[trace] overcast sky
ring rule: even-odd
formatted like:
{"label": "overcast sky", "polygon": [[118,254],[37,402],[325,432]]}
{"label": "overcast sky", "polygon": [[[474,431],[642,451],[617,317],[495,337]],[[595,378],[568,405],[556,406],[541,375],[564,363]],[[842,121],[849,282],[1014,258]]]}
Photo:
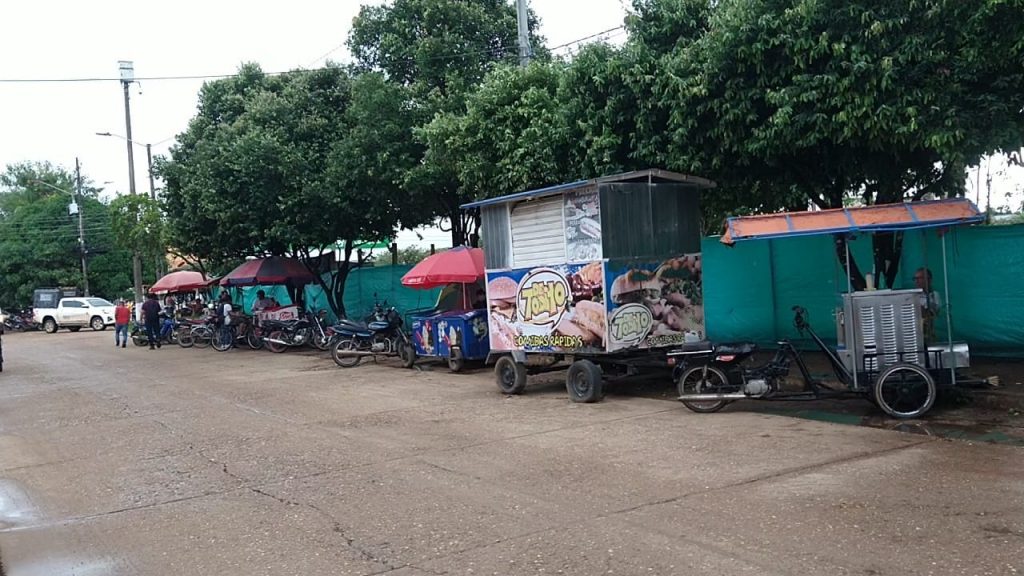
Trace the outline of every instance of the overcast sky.
{"label": "overcast sky", "polygon": [[[118,60],[133,60],[137,78],[232,74],[241,62],[258,62],[266,72],[321,65],[326,57],[345,62],[348,56],[343,44],[360,4],[380,2],[292,0],[284,3],[195,0],[150,4],[123,1],[83,2],[79,0],[5,2],[0,47],[0,79],[118,78]],[[94,135],[97,131],[125,135],[123,93],[119,81],[67,82],[0,83],[0,167],[26,160],[54,162],[72,168],[78,156],[87,176],[110,191],[128,191],[127,151],[124,140]],[[153,154],[163,154],[195,113],[196,97],[203,80],[143,80],[131,89],[133,140],[153,144]],[[628,0],[532,0],[530,5],[540,17],[548,46],[557,46],[622,24]],[[1024,180],[1018,172],[993,181],[993,204]],[[145,147],[135,147],[137,190],[148,191]]]}

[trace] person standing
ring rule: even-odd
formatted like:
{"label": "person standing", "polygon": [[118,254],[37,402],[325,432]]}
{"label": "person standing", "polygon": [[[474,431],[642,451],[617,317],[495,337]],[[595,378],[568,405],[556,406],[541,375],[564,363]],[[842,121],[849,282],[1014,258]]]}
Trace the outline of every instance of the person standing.
{"label": "person standing", "polygon": [[142,306],[142,311],[150,349],[152,350],[161,346],[161,343],[159,339],[161,307],[155,294],[149,294]]}
{"label": "person standing", "polygon": [[218,319],[220,323],[220,328],[224,341],[233,342],[233,336],[231,324],[233,307],[231,297],[226,289],[220,293],[218,308]]}
{"label": "person standing", "polygon": [[115,348],[119,345],[123,348],[126,347],[126,343],[129,336],[129,325],[131,318],[131,310],[126,304],[124,299],[119,299],[115,311]]}

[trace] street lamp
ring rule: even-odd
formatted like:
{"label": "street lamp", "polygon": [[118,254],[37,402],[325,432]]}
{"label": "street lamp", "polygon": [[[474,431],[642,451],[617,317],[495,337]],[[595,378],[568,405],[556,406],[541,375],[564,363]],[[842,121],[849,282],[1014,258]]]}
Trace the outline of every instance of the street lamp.
{"label": "street lamp", "polygon": [[78,215],[79,243],[84,293],[86,297],[90,296],[86,252],[86,247],[84,235],[84,199],[81,192],[81,178],[79,162],[76,157],[76,182],[77,192],[63,189],[59,187],[37,179],[33,182],[67,194],[71,195]]}
{"label": "street lamp", "polygon": [[145,144],[131,140],[123,136],[109,132],[96,132],[95,134],[99,136],[112,137],[118,138],[126,141],[130,145],[132,144],[145,147],[147,155],[148,171],[151,198],[155,201],[155,190],[151,149],[152,145],[147,143]]}

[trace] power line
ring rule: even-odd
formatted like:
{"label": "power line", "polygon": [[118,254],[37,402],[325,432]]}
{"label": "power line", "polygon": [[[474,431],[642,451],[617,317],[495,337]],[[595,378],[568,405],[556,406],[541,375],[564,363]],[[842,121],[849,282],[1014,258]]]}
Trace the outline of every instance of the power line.
{"label": "power line", "polygon": [[[0,79],[0,83],[7,84],[112,82],[121,82],[120,77],[83,77],[79,78],[12,78]],[[505,51],[514,51],[518,48],[516,44],[511,44],[430,57],[420,58],[412,57],[397,60],[411,62],[457,59],[461,57]],[[230,74],[186,75],[151,76],[147,77],[136,77],[134,81],[158,81],[203,80],[220,79],[238,77],[238,73]],[[624,28],[624,24],[549,48],[550,51],[556,51]],[[273,72],[264,72],[264,76],[276,76],[288,74],[316,72],[331,69],[323,65],[322,67]],[[343,43],[314,61],[322,59],[344,46]]]}

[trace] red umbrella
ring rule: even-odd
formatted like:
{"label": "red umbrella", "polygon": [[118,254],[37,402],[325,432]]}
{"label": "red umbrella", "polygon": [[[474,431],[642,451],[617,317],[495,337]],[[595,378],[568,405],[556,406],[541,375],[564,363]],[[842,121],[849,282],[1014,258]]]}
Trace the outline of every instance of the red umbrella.
{"label": "red umbrella", "polygon": [[461,246],[430,256],[419,263],[402,277],[401,283],[406,286],[426,289],[444,286],[451,283],[470,283],[475,282],[484,276],[484,254],[482,249]]}
{"label": "red umbrella", "polygon": [[186,292],[194,290],[206,288],[208,284],[209,280],[206,276],[199,272],[193,271],[176,271],[168,274],[160,278],[149,290],[153,293],[163,293]]}
{"label": "red umbrella", "polygon": [[248,260],[220,279],[219,284],[225,286],[277,285],[284,284],[295,286],[300,286],[314,282],[316,278],[301,261],[291,258],[273,256],[267,258]]}

